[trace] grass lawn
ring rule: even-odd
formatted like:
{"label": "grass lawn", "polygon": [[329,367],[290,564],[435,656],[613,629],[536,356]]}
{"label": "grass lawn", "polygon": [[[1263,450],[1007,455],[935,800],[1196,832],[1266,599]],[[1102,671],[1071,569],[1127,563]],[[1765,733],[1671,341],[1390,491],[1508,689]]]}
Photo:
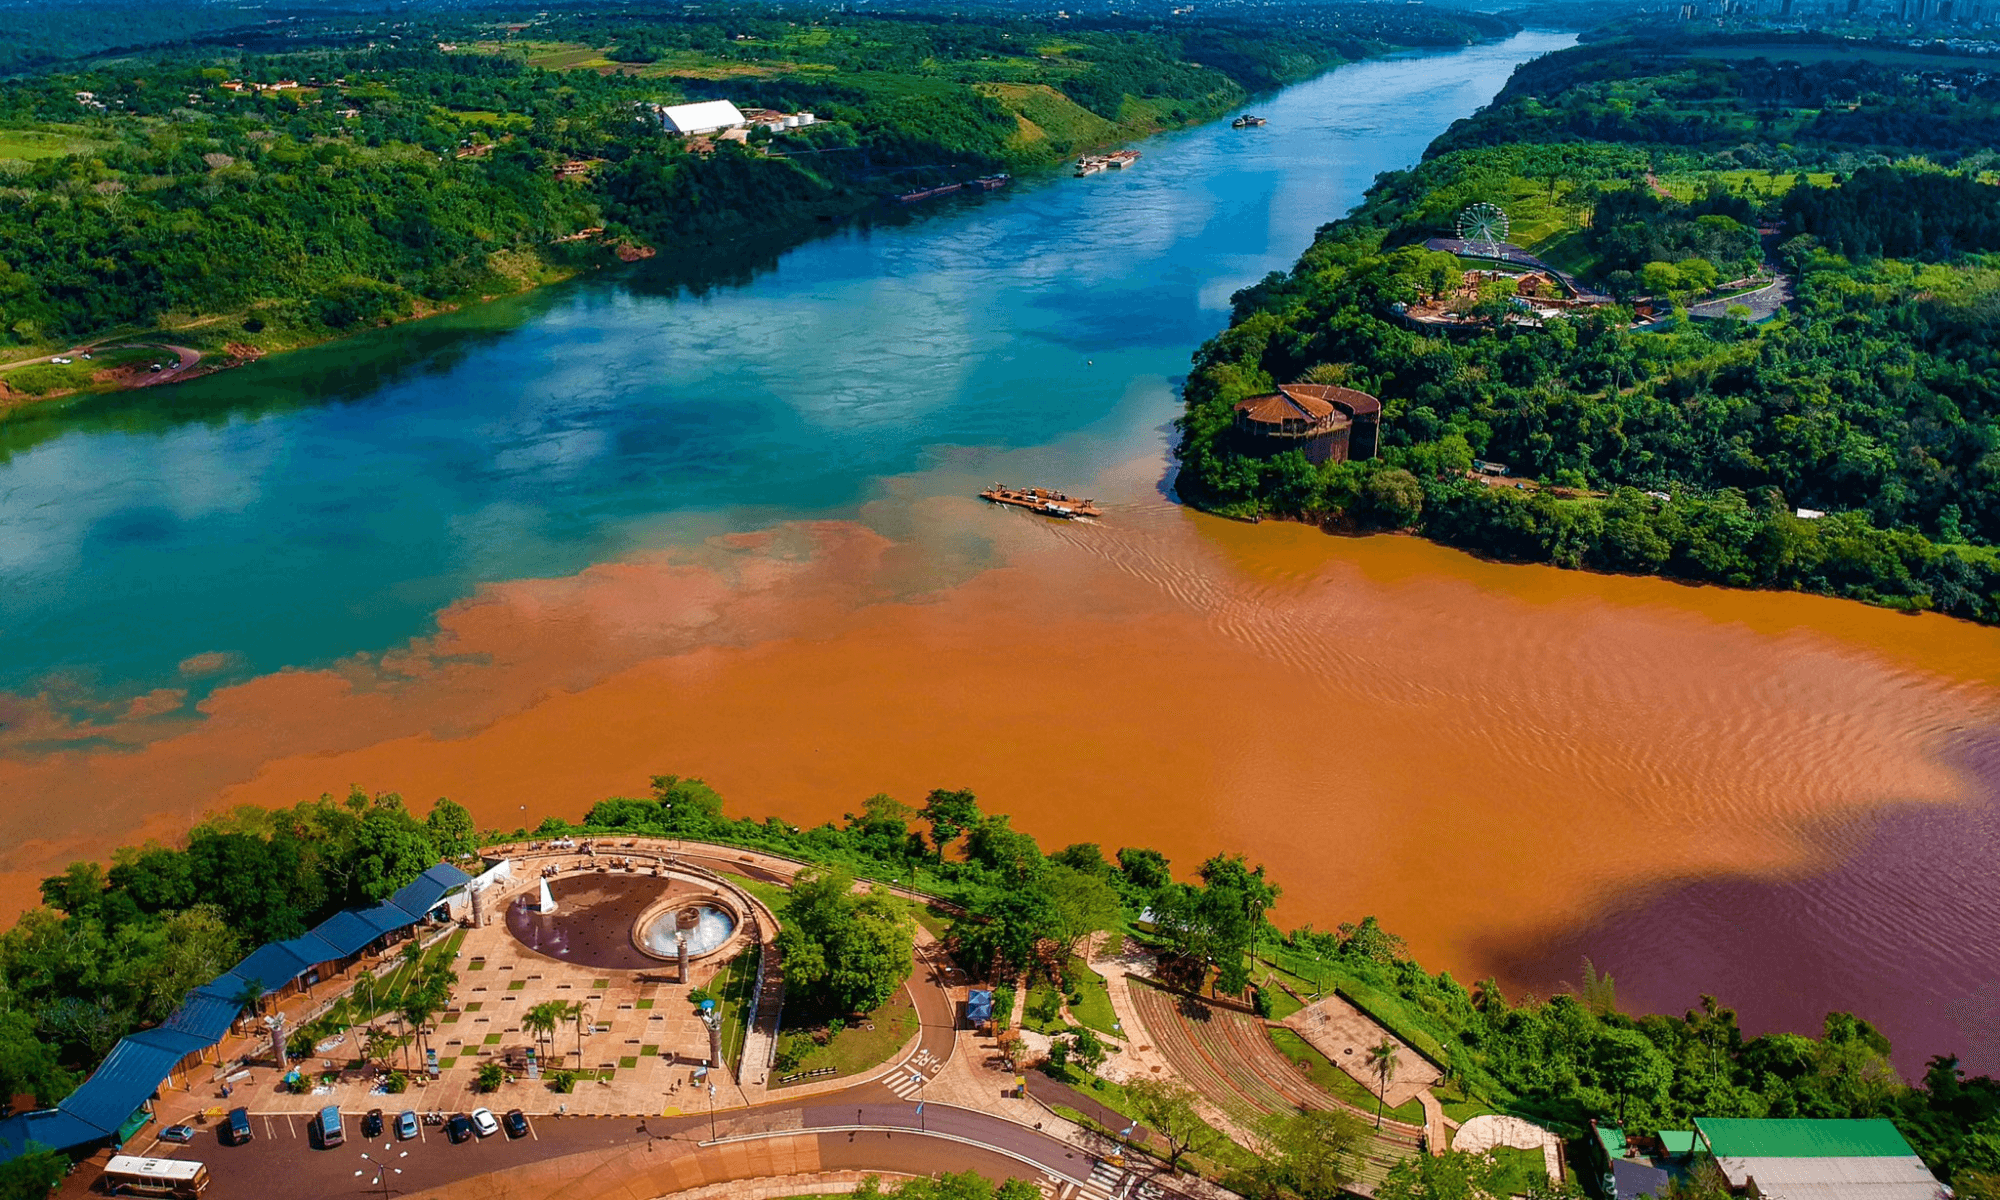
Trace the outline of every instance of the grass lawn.
{"label": "grass lawn", "polygon": [[911,911],[917,922],[935,938],[942,941],[946,935],[953,918],[929,905],[911,904]]}
{"label": "grass lawn", "polygon": [[1068,1024],[1061,1015],[1060,1006],[1062,998],[1054,983],[1043,981],[1034,985],[1029,992],[1023,1015],[1022,1024],[1024,1028],[1051,1035],[1059,1034],[1067,1030]]}
{"label": "grass lawn", "polygon": [[[792,1075],[832,1067],[837,1075],[852,1075],[881,1065],[897,1052],[917,1030],[918,1018],[906,989],[898,989],[893,998],[869,1016],[864,1023],[847,1024],[824,1045],[815,1045],[784,1075]],[[803,1037],[824,1026],[824,1022],[814,1022],[793,1030],[789,1037]],[[794,1083],[823,1080],[828,1076],[820,1076],[813,1080],[795,1079]],[[771,1087],[783,1087],[774,1074]]]}
{"label": "grass lawn", "polygon": [[[392,1011],[401,1004],[404,990],[413,973],[409,963],[400,963],[382,982],[378,990],[382,1012]],[[453,962],[464,939],[465,931],[460,930],[426,950],[419,961],[419,969],[441,961]]]}
{"label": "grass lawn", "polygon": [[1538,1180],[1546,1185],[1547,1175],[1544,1154],[1539,1150],[1525,1150],[1508,1147],[1498,1147],[1491,1151],[1500,1166],[1500,1175],[1495,1188],[1495,1194],[1503,1196],[1522,1195],[1528,1193],[1530,1184]]}
{"label": "grass lawn", "polygon": [[86,390],[94,385],[94,376],[100,371],[173,358],[171,353],[157,348],[139,347],[124,347],[92,351],[89,361],[78,357],[72,363],[62,364],[44,362],[16,368],[0,375],[0,381],[14,392],[36,396],[59,392]]}
{"label": "grass lawn", "polygon": [[772,910],[774,914],[780,910],[789,894],[789,889],[782,885],[763,880],[725,871],[733,882]]}
{"label": "grass lawn", "polygon": [[[1268,1033],[1279,1052],[1294,1063],[1304,1061],[1307,1065],[1307,1075],[1315,1085],[1325,1092],[1366,1111],[1374,1112],[1378,1101],[1374,1092],[1335,1065],[1296,1033],[1288,1029],[1269,1029]],[[1382,1110],[1386,1117],[1421,1126],[1425,1122],[1420,1101],[1413,1099],[1400,1106]]]}
{"label": "grass lawn", "polygon": [[32,129],[12,128],[0,129],[0,159],[34,160],[93,152],[110,144],[85,136],[77,127],[43,122]]}
{"label": "grass lawn", "polygon": [[1074,993],[1078,998],[1070,1003],[1069,1012],[1077,1022],[1096,1031],[1116,1037],[1126,1036],[1117,1026],[1117,1018],[1110,1001],[1103,976],[1093,970],[1079,957],[1072,957],[1069,964],[1069,976]]}
{"label": "grass lawn", "polygon": [[757,985],[761,946],[754,944],[740,952],[725,965],[708,989],[716,998],[722,1021],[723,1053],[726,1061],[739,1062],[747,1035],[746,1016]]}

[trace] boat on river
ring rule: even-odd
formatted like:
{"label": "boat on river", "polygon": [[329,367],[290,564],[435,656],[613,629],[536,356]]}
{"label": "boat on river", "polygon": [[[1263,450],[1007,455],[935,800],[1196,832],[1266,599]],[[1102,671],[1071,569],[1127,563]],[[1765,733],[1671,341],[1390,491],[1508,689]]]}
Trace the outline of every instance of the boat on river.
{"label": "boat on river", "polygon": [[1102,512],[1091,499],[1072,497],[1062,492],[1038,487],[1028,488],[1013,488],[997,483],[980,493],[983,498],[991,502],[1017,507],[1065,520],[1101,516]]}
{"label": "boat on river", "polygon": [[955,193],[969,185],[960,181],[927,189],[920,189],[900,194],[894,197],[897,202],[907,204]]}
{"label": "boat on river", "polygon": [[1127,149],[1103,155],[1084,155],[1079,158],[1074,173],[1076,177],[1083,177],[1101,172],[1108,169],[1122,169],[1137,161],[1141,156],[1140,151]]}
{"label": "boat on river", "polygon": [[1249,127],[1257,127],[1265,125],[1267,122],[1265,118],[1246,113],[1239,116],[1231,122],[1231,127],[1239,129]]}

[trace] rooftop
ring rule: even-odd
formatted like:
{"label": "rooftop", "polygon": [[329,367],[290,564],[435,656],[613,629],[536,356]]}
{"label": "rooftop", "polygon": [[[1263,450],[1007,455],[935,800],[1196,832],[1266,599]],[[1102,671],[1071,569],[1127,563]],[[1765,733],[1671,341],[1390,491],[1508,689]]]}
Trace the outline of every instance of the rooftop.
{"label": "rooftop", "polygon": [[1279,425],[1289,420],[1302,420],[1312,423],[1336,424],[1354,416],[1379,414],[1382,405],[1375,397],[1352,389],[1333,385],[1303,384],[1284,384],[1274,393],[1253,397],[1239,402],[1234,406],[1251,421],[1260,424]]}
{"label": "rooftop", "polygon": [[1694,1122],[1703,1140],[1718,1159],[1730,1157],[1769,1158],[1881,1157],[1909,1157],[1915,1153],[1889,1119],[1780,1119],[1702,1118]]}

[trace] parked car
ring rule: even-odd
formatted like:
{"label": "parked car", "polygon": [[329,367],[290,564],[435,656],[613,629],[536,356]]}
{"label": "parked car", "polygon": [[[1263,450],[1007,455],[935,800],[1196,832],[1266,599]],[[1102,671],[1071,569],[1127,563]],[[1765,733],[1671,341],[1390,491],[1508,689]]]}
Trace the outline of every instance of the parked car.
{"label": "parked car", "polygon": [[455,1144],[461,1143],[473,1137],[473,1123],[465,1114],[459,1114],[452,1117],[446,1127],[447,1137]]}
{"label": "parked car", "polygon": [[224,1140],[231,1145],[243,1145],[251,1141],[254,1136],[247,1109],[243,1107],[236,1107],[228,1113],[223,1126]]}
{"label": "parked car", "polygon": [[196,1131],[189,1125],[171,1125],[162,1130],[159,1136],[162,1141],[174,1143],[187,1143],[193,1141]]}
{"label": "parked car", "polygon": [[382,1136],[384,1129],[384,1121],[383,1112],[379,1107],[368,1111],[362,1122],[362,1136],[367,1139],[372,1139]]}
{"label": "parked car", "polygon": [[405,1110],[396,1116],[395,1125],[395,1132],[398,1140],[407,1140],[417,1137],[419,1133],[419,1122],[417,1114],[412,1110]]}
{"label": "parked car", "polygon": [[522,1110],[514,1109],[507,1113],[503,1120],[504,1127],[509,1136],[517,1139],[527,1136],[529,1132],[529,1124]]}
{"label": "parked car", "polygon": [[330,1149],[344,1143],[344,1127],[341,1113],[337,1106],[328,1106],[321,1109],[315,1122],[318,1141],[322,1149]]}
{"label": "parked car", "polygon": [[490,1109],[482,1107],[475,1110],[471,1115],[471,1119],[477,1134],[480,1138],[485,1138],[499,1131],[499,1123]]}
{"label": "parked car", "polygon": [[72,359],[60,356],[53,356],[50,360],[52,363],[66,365],[71,363]]}

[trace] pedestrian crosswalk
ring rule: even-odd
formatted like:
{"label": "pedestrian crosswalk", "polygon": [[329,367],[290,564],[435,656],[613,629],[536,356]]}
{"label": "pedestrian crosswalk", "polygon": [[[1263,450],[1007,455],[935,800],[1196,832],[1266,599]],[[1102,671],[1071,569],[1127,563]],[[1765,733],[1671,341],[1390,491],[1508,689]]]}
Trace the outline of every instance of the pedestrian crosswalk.
{"label": "pedestrian crosswalk", "polygon": [[876,1081],[886,1087],[900,1099],[909,1100],[934,1076],[943,1064],[929,1049],[920,1049],[912,1057]]}
{"label": "pedestrian crosswalk", "polygon": [[1115,1200],[1123,1195],[1130,1176],[1124,1168],[1114,1166],[1102,1161],[1094,1163],[1088,1180],[1079,1187],[1078,1195],[1090,1197],[1094,1200]]}
{"label": "pedestrian crosswalk", "polygon": [[882,1077],[877,1081],[886,1087],[900,1099],[909,1100],[921,1089],[925,1080],[907,1069],[900,1068]]}

